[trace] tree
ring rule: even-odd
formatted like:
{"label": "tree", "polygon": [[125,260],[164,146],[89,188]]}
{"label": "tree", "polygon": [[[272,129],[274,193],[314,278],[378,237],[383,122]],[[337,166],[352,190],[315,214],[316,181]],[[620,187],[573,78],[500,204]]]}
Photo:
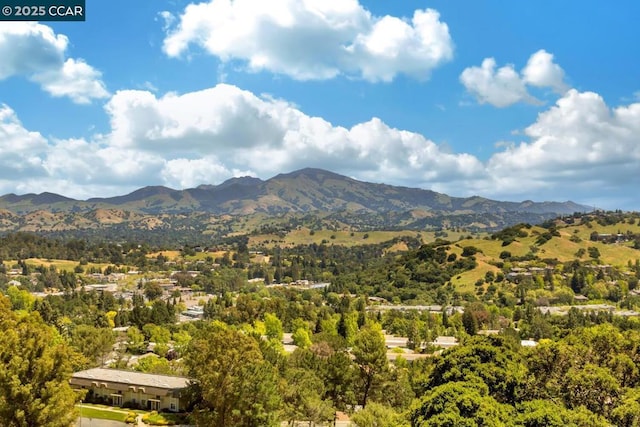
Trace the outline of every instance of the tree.
{"label": "tree", "polygon": [[400,356],[396,359],[394,369],[391,370],[389,380],[384,384],[381,398],[377,402],[391,407],[398,411],[402,411],[408,408],[414,398],[416,397],[411,385],[407,361]]}
{"label": "tree", "polygon": [[133,307],[129,315],[129,319],[131,324],[138,327],[138,328],[142,328],[145,324],[149,323],[150,311],[144,302],[144,298],[139,294],[135,293],[132,298]]}
{"label": "tree", "polygon": [[16,286],[10,286],[6,292],[11,304],[13,310],[31,310],[34,304],[35,298],[25,289],[20,289]]}
{"label": "tree", "polygon": [[360,383],[361,395],[360,402],[363,407],[366,407],[367,401],[373,391],[381,386],[388,371],[388,362],[384,337],[378,324],[366,324],[354,338],[353,352],[355,363],[359,367],[361,384]]}
{"label": "tree", "polygon": [[357,412],[351,417],[351,421],[358,427],[401,427],[408,426],[408,423],[404,420],[402,416],[389,407],[375,402],[370,402],[368,406],[362,410]]}
{"label": "tree", "polygon": [[266,330],[266,334],[269,339],[273,339],[282,340],[283,336],[283,328],[282,323],[278,317],[274,314],[270,313],[266,313],[264,318],[266,319],[264,321]]}
{"label": "tree", "polygon": [[478,324],[477,319],[473,311],[466,308],[462,316],[462,322],[465,330],[468,334],[472,336],[476,334],[478,330]]}
{"label": "tree", "polygon": [[334,417],[334,410],[329,402],[323,399],[324,389],[324,385],[321,379],[317,377],[312,370],[299,368],[292,368],[287,370],[286,375],[286,383],[284,390],[285,415],[290,424],[302,420],[312,423],[325,423]]}
{"label": "tree", "polygon": [[257,342],[252,338],[219,322],[212,322],[196,333],[189,345],[184,358],[184,363],[189,375],[195,380],[194,387],[200,397],[193,413],[197,425],[202,426],[222,427],[232,425],[253,427],[276,425],[280,403],[280,395],[277,385],[276,370],[264,360]]}
{"label": "tree", "polygon": [[482,426],[503,427],[514,426],[513,417],[513,408],[508,405],[501,404],[488,394],[487,388],[482,383],[474,382],[453,382],[438,386],[425,394],[414,408],[411,414],[411,425],[417,427],[432,427],[449,426],[478,427]]}
{"label": "tree", "polygon": [[167,328],[153,324],[148,324],[143,327],[143,331],[148,340],[157,344],[168,344],[170,340],[171,336],[171,332]]}
{"label": "tree", "polygon": [[135,353],[139,353],[138,354],[143,352],[145,348],[145,338],[143,333],[135,326],[132,326],[127,329],[127,347],[130,352]]}
{"label": "tree", "polygon": [[520,355],[513,349],[510,341],[498,336],[486,337],[476,336],[466,340],[464,345],[458,346],[446,352],[436,361],[428,383],[422,392],[450,382],[476,382],[488,386],[489,394],[498,401],[504,403],[514,403],[518,400],[523,391],[526,369],[520,360]]}
{"label": "tree", "polygon": [[612,411],[612,418],[617,426],[632,427],[640,425],[640,390],[632,389],[628,392],[627,392],[621,401],[620,405]]}
{"label": "tree", "polygon": [[175,308],[169,299],[165,302],[161,300],[155,300],[152,305],[149,315],[148,319],[150,323],[159,324],[157,325],[165,324],[169,324],[174,323],[176,318],[175,313]]}
{"label": "tree", "polygon": [[172,336],[174,343],[174,349],[177,353],[180,358],[186,349],[191,339],[191,335],[186,330],[182,330],[173,333]]}
{"label": "tree", "polygon": [[597,414],[608,416],[611,410],[617,403],[620,391],[620,387],[617,381],[610,373],[608,369],[599,367],[592,364],[588,364],[581,369],[571,368],[566,374],[566,387],[564,390],[564,396],[566,404],[571,408],[579,406],[584,406],[589,410]]}
{"label": "tree", "polygon": [[67,427],[75,421],[77,414],[74,406],[84,395],[73,391],[69,383],[74,361],[80,357],[70,348],[53,328],[44,324],[37,312],[22,316],[16,316],[9,308],[9,301],[0,295],[0,329],[4,332],[0,344],[0,424],[7,427],[29,427],[34,426]]}
{"label": "tree", "polygon": [[308,332],[306,328],[299,328],[295,330],[292,336],[293,341],[295,345],[301,348],[308,348],[311,346],[312,342]]}
{"label": "tree", "polygon": [[159,283],[155,282],[150,282],[150,281],[145,283],[144,288],[144,294],[147,299],[151,301],[156,299],[162,296],[163,294],[163,290]]}
{"label": "tree", "polygon": [[140,358],[138,361],[134,369],[141,372],[159,374],[169,375],[175,372],[169,363],[168,360],[162,357],[155,357],[155,355],[149,355],[151,356]]}
{"label": "tree", "polygon": [[82,353],[89,361],[93,366],[98,359],[102,359],[105,354],[111,350],[115,340],[113,332],[109,329],[105,328],[99,328],[89,325],[76,325],[71,332],[71,344],[77,351]]}
{"label": "tree", "polygon": [[517,426],[530,427],[603,427],[611,425],[606,420],[583,408],[577,411],[569,410],[559,403],[554,402],[550,400],[533,400],[517,405],[518,414],[516,418]]}
{"label": "tree", "polygon": [[467,246],[463,248],[462,256],[465,257],[470,257],[481,251],[479,249],[473,246]]}
{"label": "tree", "polygon": [[357,375],[357,373],[348,353],[345,351],[336,351],[327,358],[325,368],[322,372],[323,380],[326,389],[325,396],[333,401],[333,406],[340,410],[345,410],[348,405],[355,404],[354,385]]}

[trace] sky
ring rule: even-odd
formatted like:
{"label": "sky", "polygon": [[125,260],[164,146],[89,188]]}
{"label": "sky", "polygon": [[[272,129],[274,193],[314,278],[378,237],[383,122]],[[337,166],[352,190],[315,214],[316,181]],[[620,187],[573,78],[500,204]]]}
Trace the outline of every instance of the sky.
{"label": "sky", "polygon": [[121,195],[151,184],[180,189],[219,183],[236,175],[265,178],[307,167],[322,168],[364,181],[423,188],[461,197],[476,195],[499,200],[572,201],[605,209],[640,210],[640,25],[640,1],[626,0],[617,2],[540,0],[533,2],[504,1],[258,0],[159,1],[155,0],[86,0],[86,22],[0,22],[0,194],[52,192],[80,199]]}

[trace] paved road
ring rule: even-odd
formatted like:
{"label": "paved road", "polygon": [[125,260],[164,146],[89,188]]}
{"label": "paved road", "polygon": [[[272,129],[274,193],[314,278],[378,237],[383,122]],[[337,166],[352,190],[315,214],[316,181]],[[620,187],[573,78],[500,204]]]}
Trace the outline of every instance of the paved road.
{"label": "paved road", "polygon": [[96,419],[84,418],[80,418],[76,423],[76,427],[126,427],[128,424],[121,422],[117,421]]}

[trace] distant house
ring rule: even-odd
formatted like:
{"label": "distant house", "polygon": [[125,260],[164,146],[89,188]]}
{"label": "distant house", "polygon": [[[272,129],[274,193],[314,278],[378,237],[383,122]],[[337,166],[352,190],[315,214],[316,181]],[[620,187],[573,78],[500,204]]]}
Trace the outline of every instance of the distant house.
{"label": "distant house", "polygon": [[111,282],[117,282],[124,279],[125,278],[125,274],[123,273],[111,273],[107,278],[108,281]]}
{"label": "distant house", "polygon": [[545,268],[535,267],[525,268],[519,267],[515,267],[510,270],[510,272],[506,274],[506,279],[511,282],[518,283],[524,278],[531,277],[535,274],[542,274],[545,272]]}
{"label": "distant house", "polygon": [[87,284],[89,285],[84,285],[85,290],[88,291],[106,291],[112,288],[109,284]]}
{"label": "distant house", "polygon": [[597,241],[607,243],[618,243],[622,242],[626,240],[626,236],[620,233],[614,234],[593,232],[590,237],[590,241]]}
{"label": "distant house", "polygon": [[200,319],[203,318],[204,314],[204,308],[201,306],[191,306],[186,310],[181,313],[181,315],[192,318],[196,319]]}
{"label": "distant house", "polygon": [[161,375],[102,368],[95,368],[73,373],[70,383],[73,388],[88,390],[85,401],[92,401],[120,407],[127,407],[142,408],[150,410],[179,412],[186,409],[184,394],[190,380],[183,377]]}

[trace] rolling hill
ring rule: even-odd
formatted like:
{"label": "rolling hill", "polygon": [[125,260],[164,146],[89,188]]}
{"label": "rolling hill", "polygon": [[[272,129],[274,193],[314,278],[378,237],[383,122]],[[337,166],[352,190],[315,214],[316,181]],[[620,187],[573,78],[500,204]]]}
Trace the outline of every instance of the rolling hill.
{"label": "rolling hill", "polygon": [[23,231],[66,237],[89,237],[126,240],[134,238],[168,242],[209,242],[244,234],[258,236],[263,240],[304,228],[308,230],[359,231],[387,230],[392,231],[408,230],[425,231],[449,230],[479,232],[493,231],[522,222],[537,224],[561,215],[589,211],[589,207],[570,202],[502,202],[476,196],[467,198],[454,197],[428,190],[364,182],[324,170],[307,168],[263,180],[251,177],[232,178],[218,185],[201,185],[195,188],[177,190],[161,186],[148,186],[122,196],[77,200],[51,193],[18,195],[10,194],[0,197],[0,233]]}
{"label": "rolling hill", "polygon": [[0,208],[21,215],[35,211],[46,210],[53,212],[86,212],[98,209],[116,209],[152,215],[203,212],[219,215],[245,215],[259,213],[273,215],[289,213],[324,212],[351,212],[361,214],[381,214],[413,212],[456,215],[521,213],[542,214],[566,214],[589,211],[589,207],[570,202],[509,202],[497,201],[475,196],[467,198],[453,197],[429,190],[395,186],[360,181],[325,170],[308,168],[273,177],[267,180],[249,177],[233,178],[218,185],[202,185],[193,189],[176,190],[161,186],[144,187],[126,195],[106,198],[93,198],[86,200],[76,200],[50,193],[19,195],[11,194],[0,197]]}

